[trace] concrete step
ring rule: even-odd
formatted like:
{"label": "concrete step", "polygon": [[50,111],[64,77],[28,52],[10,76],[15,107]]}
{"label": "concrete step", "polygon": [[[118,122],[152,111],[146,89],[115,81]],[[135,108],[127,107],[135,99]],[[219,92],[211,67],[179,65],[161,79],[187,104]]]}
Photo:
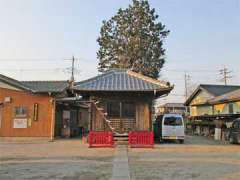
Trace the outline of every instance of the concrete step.
{"label": "concrete step", "polygon": [[128,145],[128,141],[115,141],[113,142],[117,145]]}
{"label": "concrete step", "polygon": [[114,136],[114,143],[120,145],[127,145],[128,143],[128,136]]}

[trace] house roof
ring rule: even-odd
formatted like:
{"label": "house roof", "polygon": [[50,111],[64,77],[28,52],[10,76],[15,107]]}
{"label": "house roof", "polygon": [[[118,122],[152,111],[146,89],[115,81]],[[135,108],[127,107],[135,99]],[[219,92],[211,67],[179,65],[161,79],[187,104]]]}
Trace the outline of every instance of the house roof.
{"label": "house roof", "polygon": [[156,91],[165,89],[169,89],[169,93],[172,89],[174,87],[169,85],[171,84],[162,81],[156,80],[151,78],[134,72],[129,70],[118,70],[114,69],[116,70],[111,70],[105,73],[87,80],[80,82],[76,83],[74,87],[75,90],[82,91]]}
{"label": "house roof", "polygon": [[179,107],[184,108],[185,107],[183,103],[166,103],[160,106],[161,107]]}
{"label": "house roof", "polygon": [[217,97],[210,100],[209,99],[209,103],[214,104],[216,104],[224,102],[228,102],[238,100],[240,100],[240,89],[233,91],[222,95]]}
{"label": "house roof", "polygon": [[15,79],[0,74],[0,81],[1,81],[10,85],[17,88],[24,90],[29,91],[33,93],[45,93],[49,92],[54,93],[59,93],[64,91],[69,85],[68,81],[19,81]]}
{"label": "house roof", "polygon": [[38,93],[42,93],[47,92],[56,93],[63,92],[69,85],[68,81],[21,81],[21,83],[25,86],[29,88],[33,91]]}
{"label": "house roof", "polygon": [[197,89],[193,92],[187,100],[186,99],[185,105],[189,105],[190,103],[193,99],[200,91],[204,90],[206,91],[215,97],[220,96],[227,93],[234,91],[238,89],[240,89],[240,86],[236,85],[221,85],[205,84],[200,84]]}
{"label": "house roof", "polygon": [[240,86],[234,85],[208,85],[204,84],[199,86],[202,86],[200,87],[206,90],[210,93],[214,95],[215,96],[219,96],[224,94],[227,93],[231,92],[235,90],[240,89]]}
{"label": "house roof", "polygon": [[0,81],[1,81],[12,86],[23,90],[27,90],[31,91],[31,89],[23,84],[21,82],[9,77],[5,76],[1,74],[0,75]]}

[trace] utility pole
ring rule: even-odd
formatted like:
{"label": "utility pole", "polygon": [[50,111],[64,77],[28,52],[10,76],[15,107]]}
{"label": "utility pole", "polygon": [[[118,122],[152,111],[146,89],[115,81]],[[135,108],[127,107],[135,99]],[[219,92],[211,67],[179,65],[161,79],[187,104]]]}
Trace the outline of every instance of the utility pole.
{"label": "utility pole", "polygon": [[227,67],[225,65],[224,68],[219,70],[220,71],[220,75],[221,75],[224,77],[220,80],[223,80],[226,86],[228,83],[228,79],[231,79],[233,77],[228,75],[232,73],[232,71],[229,71]]}
{"label": "utility pole", "polygon": [[71,73],[70,82],[69,80],[70,84],[71,88],[74,84],[75,79],[74,75],[76,72],[75,64],[76,60],[79,60],[77,59],[76,59],[73,55],[71,59],[64,59],[70,61],[71,61],[71,67],[65,69],[69,72],[67,73]]}
{"label": "utility pole", "polygon": [[71,82],[74,82],[75,78],[74,80],[74,73],[75,59],[73,55],[72,57],[72,61],[71,74]]}
{"label": "utility pole", "polygon": [[184,76],[185,90],[185,100],[187,100],[188,96],[188,83],[191,77],[188,73],[187,75],[187,73],[185,70]]}

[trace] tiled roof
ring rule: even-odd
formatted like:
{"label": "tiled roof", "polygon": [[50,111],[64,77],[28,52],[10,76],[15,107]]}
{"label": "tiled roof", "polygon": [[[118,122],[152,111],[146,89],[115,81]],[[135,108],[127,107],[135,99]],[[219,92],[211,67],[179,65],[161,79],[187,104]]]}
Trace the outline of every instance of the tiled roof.
{"label": "tiled roof", "polygon": [[32,91],[40,93],[49,92],[55,93],[62,92],[66,89],[69,85],[68,81],[21,81],[22,84],[27,87],[31,89]]}
{"label": "tiled roof", "polygon": [[217,103],[226,102],[237,100],[240,100],[240,89],[233,91],[229,93],[227,93],[223,95],[217,97],[210,100],[209,99],[209,103],[213,104]]}
{"label": "tiled roof", "polygon": [[169,83],[159,81],[142,75],[128,70],[111,70],[103,74],[87,80],[80,82],[76,83],[74,89],[78,90],[87,91],[150,91],[172,88]]}
{"label": "tiled roof", "polygon": [[1,81],[10,85],[17,88],[25,90],[31,90],[31,89],[27,87],[20,82],[12,78],[5,76],[1,74],[0,75],[0,81]]}
{"label": "tiled roof", "polygon": [[34,93],[48,93],[46,92],[56,93],[63,92],[69,85],[68,81],[19,81],[9,77],[0,74],[0,81],[4,82],[10,85],[20,89],[30,91]]}

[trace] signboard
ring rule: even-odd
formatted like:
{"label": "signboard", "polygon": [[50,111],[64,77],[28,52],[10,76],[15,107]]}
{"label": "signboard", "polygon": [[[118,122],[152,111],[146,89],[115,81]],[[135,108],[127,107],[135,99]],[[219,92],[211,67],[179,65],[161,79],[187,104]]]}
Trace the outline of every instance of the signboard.
{"label": "signboard", "polygon": [[27,128],[27,119],[14,119],[13,122],[13,128]]}
{"label": "signboard", "polygon": [[38,108],[39,106],[37,102],[36,104],[35,102],[34,107],[33,120],[36,121],[38,120]]}

